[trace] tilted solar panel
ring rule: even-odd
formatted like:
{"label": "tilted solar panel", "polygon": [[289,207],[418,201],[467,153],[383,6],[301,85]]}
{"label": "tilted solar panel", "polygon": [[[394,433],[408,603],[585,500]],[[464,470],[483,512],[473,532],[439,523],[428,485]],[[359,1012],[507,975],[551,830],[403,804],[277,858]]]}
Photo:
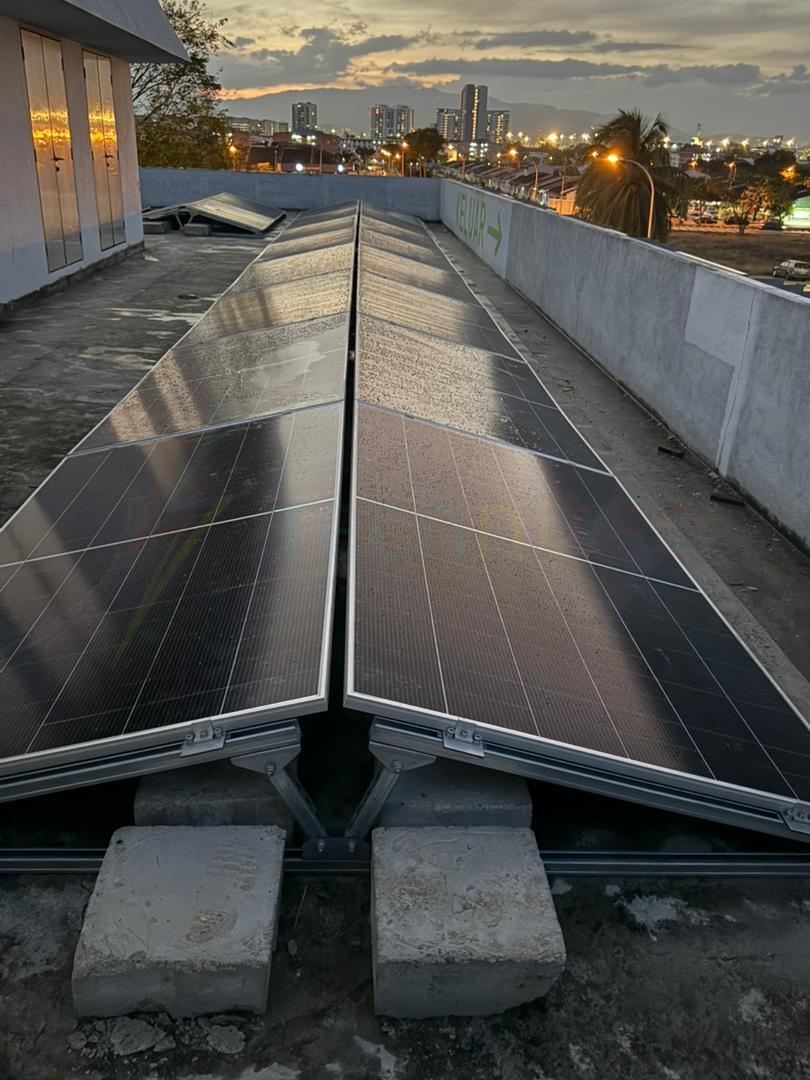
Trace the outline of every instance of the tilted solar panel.
{"label": "tilted solar panel", "polygon": [[184,223],[201,219],[235,228],[258,235],[266,232],[285,216],[283,211],[265,204],[245,199],[225,192],[217,194],[186,202],[147,211],[143,216],[148,220],[158,220],[172,218]]}
{"label": "tilted solar panel", "polygon": [[807,833],[803,800],[810,800],[810,730],[657,535],[604,463],[583,440],[482,307],[472,314],[476,297],[440,299],[430,279],[416,285],[423,243],[394,242],[385,258],[411,261],[410,281],[387,269],[378,253],[400,230],[386,226],[384,212],[363,210],[360,233],[354,451],[348,611],[347,704],[376,715],[371,738],[379,745],[466,758],[483,764],[772,831]]}
{"label": "tilted solar panel", "polygon": [[0,779],[42,775],[42,789],[88,781],[74,767],[89,760],[108,761],[113,773],[125,759],[130,771],[148,771],[147,750],[185,741],[201,722],[215,726],[224,740],[326,706],[334,586],[351,284],[349,268],[329,291],[328,314],[321,316],[312,277],[304,276],[221,299],[55,471],[0,531]]}

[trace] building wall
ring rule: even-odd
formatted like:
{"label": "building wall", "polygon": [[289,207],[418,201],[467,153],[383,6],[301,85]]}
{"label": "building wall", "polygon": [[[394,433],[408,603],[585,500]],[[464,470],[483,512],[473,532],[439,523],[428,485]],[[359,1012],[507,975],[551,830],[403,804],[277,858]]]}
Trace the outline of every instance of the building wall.
{"label": "building wall", "polygon": [[677,435],[806,547],[810,547],[810,428],[806,421],[806,405],[810,397],[810,309],[806,300],[732,272],[707,267],[700,260],[445,179],[442,191],[442,221],[489,265],[531,301],[601,365],[665,421]]}
{"label": "building wall", "polygon": [[124,243],[101,251],[85,92],[82,46],[75,42],[61,40],[83,250],[82,260],[52,272],[48,271],[29,116],[27,90],[21,48],[19,23],[0,17],[0,146],[4,147],[0,159],[0,305],[22,297],[143,240],[140,210],[140,194],[128,63],[114,58],[111,64],[116,115],[126,237]]}
{"label": "building wall", "polygon": [[416,179],[367,175],[327,175],[287,173],[270,173],[220,170],[141,168],[141,187],[145,206],[164,206],[192,200],[224,191],[283,209],[298,210],[327,207],[349,201],[366,200],[429,220],[437,220],[441,217],[440,195],[442,182],[439,178]]}

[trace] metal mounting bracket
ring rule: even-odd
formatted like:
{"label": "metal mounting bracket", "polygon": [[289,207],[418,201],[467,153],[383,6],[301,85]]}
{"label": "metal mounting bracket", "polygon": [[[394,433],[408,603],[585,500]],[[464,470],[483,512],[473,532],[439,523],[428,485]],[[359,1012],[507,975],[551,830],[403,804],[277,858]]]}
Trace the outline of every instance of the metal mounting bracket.
{"label": "metal mounting bracket", "polygon": [[804,834],[810,834],[810,804],[798,802],[791,807],[782,812],[782,816],[787,826],[791,831]]}
{"label": "metal mounting bracket", "polygon": [[443,730],[443,744],[445,748],[471,756],[481,757],[485,756],[482,736],[468,723],[459,721]]}
{"label": "metal mounting bracket", "polygon": [[283,800],[307,838],[327,838],[327,832],[307,794],[296,777],[289,773],[286,768],[297,756],[300,751],[300,742],[296,741],[286,746],[232,758],[233,765],[264,774]]}
{"label": "metal mounting bracket", "polygon": [[215,727],[210,721],[206,720],[193,724],[180,750],[180,757],[186,757],[221,749],[225,743],[225,734],[221,728]]}
{"label": "metal mounting bracket", "polygon": [[345,837],[359,840],[367,836],[373,827],[386,801],[402,773],[434,763],[434,756],[413,751],[399,749],[375,742],[372,735],[370,750],[381,764],[356,810],[346,830]]}

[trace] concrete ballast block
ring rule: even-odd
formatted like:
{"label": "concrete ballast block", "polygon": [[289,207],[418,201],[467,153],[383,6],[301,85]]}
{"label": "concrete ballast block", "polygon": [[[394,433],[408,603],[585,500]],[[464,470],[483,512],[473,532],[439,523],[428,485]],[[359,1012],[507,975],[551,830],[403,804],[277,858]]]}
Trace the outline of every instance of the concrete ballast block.
{"label": "concrete ballast block", "polygon": [[382,810],[378,823],[382,827],[453,826],[490,826],[528,828],[532,820],[532,805],[527,784],[522,778],[461,762],[439,759],[432,765],[403,772]]}
{"label": "concrete ballast block", "polygon": [[147,220],[143,222],[143,230],[145,235],[159,235],[171,232],[171,225],[169,221],[161,220]]}
{"label": "concrete ballast block", "polygon": [[495,1014],[546,994],[565,967],[565,946],[542,862],[531,829],[431,827],[378,829],[373,832],[372,877],[372,942],[375,1009],[380,1014],[398,1017],[416,1017]]}
{"label": "concrete ballast block", "polygon": [[112,839],[88,905],[74,960],[72,983],[74,1007],[79,1016],[113,1016],[135,1011],[166,1011],[178,1017],[234,1010],[264,1013],[278,916],[285,832],[273,826],[253,827],[130,827],[117,830]]}
{"label": "concrete ballast block", "polygon": [[145,776],[140,781],[133,807],[135,824],[139,826],[168,825],[219,826],[230,825],[275,825],[290,833],[295,823],[286,805],[264,775],[233,766],[226,761],[191,766]]}
{"label": "concrete ballast block", "polygon": [[212,229],[210,224],[203,222],[190,222],[183,225],[181,231],[188,236],[207,236],[211,235]]}

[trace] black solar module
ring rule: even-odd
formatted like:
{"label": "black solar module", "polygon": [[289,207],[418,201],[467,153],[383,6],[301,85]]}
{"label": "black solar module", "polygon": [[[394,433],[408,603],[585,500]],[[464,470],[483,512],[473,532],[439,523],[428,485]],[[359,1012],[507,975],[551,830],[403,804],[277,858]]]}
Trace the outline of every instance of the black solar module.
{"label": "black solar module", "polygon": [[[346,703],[376,715],[371,741],[430,754],[460,755],[471,761],[773,831],[809,832],[802,800],[810,800],[810,731],[647,522],[611,472],[585,443],[492,320],[469,291],[465,301],[440,297],[431,282],[404,282],[388,271],[378,252],[392,237],[383,212],[363,210],[360,237],[354,461]],[[410,244],[414,278],[419,276],[420,244]]]}
{"label": "black solar module", "polygon": [[[231,735],[325,708],[337,542],[336,503],[341,466],[352,269],[337,274],[305,275],[219,300],[195,327],[52,474],[0,532],[0,780],[30,772],[47,789],[61,769],[66,786],[76,762],[106,758],[113,763],[169,742],[182,744],[191,723],[209,720]],[[272,265],[272,243],[263,266]]]}

